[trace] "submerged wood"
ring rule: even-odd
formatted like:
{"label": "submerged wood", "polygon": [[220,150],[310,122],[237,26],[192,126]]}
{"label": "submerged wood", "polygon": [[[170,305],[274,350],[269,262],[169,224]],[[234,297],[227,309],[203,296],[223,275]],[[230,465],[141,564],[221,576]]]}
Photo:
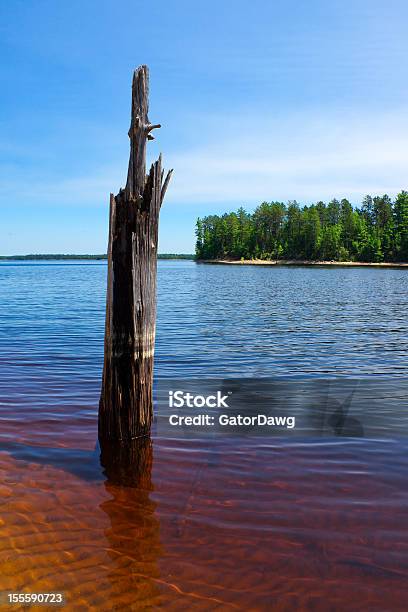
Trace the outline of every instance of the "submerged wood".
{"label": "submerged wood", "polygon": [[100,444],[100,460],[101,464],[104,469],[104,473],[109,483],[121,486],[134,487],[148,491],[153,489],[151,476],[153,457],[152,442],[150,436],[144,436],[130,441],[126,443],[103,439]]}
{"label": "submerged wood", "polygon": [[152,130],[161,126],[151,124],[148,117],[148,67],[141,66],[133,74],[131,124],[129,131],[130,143],[130,156],[126,187],[115,196],[110,196],[107,293],[103,375],[98,424],[99,440],[129,441],[149,433],[152,419],[152,391],[156,312],[156,274],[159,213],[172,171],[164,178],[161,156],[151,167],[146,176],[146,139],[153,139]]}

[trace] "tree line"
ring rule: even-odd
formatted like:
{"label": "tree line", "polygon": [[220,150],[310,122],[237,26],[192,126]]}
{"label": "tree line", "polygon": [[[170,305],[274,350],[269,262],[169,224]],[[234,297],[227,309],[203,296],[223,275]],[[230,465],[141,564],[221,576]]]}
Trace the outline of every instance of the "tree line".
{"label": "tree line", "polygon": [[285,204],[281,202],[262,202],[251,215],[242,207],[236,212],[207,216],[196,221],[196,259],[288,259],[381,262],[408,262],[408,191],[401,191],[393,201],[388,195],[373,197],[367,194],[360,207],[353,207],[347,199],[333,199],[327,204],[321,201],[308,206],[300,206],[295,200]]}
{"label": "tree line", "polygon": [[[0,256],[0,260],[10,261],[54,260],[107,260],[107,254],[28,254],[26,255],[22,255]],[[164,253],[165,254],[158,254],[158,259],[172,260],[175,259],[192,260],[195,258],[194,254],[176,254],[172,253],[168,254]]]}

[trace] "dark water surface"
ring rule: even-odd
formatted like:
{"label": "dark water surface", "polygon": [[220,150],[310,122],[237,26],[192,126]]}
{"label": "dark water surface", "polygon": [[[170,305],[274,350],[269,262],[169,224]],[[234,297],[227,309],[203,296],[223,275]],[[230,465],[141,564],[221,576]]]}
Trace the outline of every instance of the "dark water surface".
{"label": "dark water surface", "polygon": [[[105,475],[95,446],[102,360],[106,269],[105,262],[0,263],[0,591],[64,592],[69,610],[149,610],[163,607],[170,610],[406,610],[408,605],[408,437],[293,439],[274,437],[216,436],[209,438],[155,432],[152,446],[145,449],[144,475],[137,487],[123,487]],[[269,268],[197,265],[188,261],[160,261],[156,367],[157,377],[170,379],[279,377],[304,378],[405,377],[408,372],[408,270],[364,268]]]}

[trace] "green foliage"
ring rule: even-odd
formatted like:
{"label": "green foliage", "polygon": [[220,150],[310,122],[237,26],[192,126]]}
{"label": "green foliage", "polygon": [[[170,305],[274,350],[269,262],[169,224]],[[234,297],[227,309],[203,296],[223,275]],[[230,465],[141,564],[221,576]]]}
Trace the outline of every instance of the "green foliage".
{"label": "green foliage", "polygon": [[196,229],[196,258],[201,259],[216,259],[229,258],[238,260],[259,258],[268,260],[289,259],[378,262],[408,261],[408,191],[402,191],[393,202],[388,195],[378,196],[365,196],[360,209],[354,208],[347,199],[333,200],[327,204],[321,201],[313,205],[300,207],[296,201],[291,201],[286,205],[281,202],[262,202],[251,215],[241,207],[237,212],[226,213],[221,216],[213,215],[198,219]]}
{"label": "green foliage", "polygon": [[394,250],[403,261],[408,261],[408,192],[402,191],[396,198],[393,211],[394,215]]}

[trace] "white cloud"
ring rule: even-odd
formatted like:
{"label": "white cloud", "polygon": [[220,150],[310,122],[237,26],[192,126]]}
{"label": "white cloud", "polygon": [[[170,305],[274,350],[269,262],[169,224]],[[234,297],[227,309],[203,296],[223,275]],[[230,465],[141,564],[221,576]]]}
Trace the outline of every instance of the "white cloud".
{"label": "white cloud", "polygon": [[123,182],[123,167],[115,166],[103,168],[83,176],[75,176],[59,179],[42,178],[37,175],[27,177],[26,172],[21,172],[21,177],[18,170],[3,170],[1,174],[0,191],[1,200],[5,206],[11,199],[15,202],[28,203],[39,203],[61,205],[93,205],[106,204],[109,200],[109,192],[117,191]]}
{"label": "white cloud", "polygon": [[[196,118],[182,129],[197,131],[196,145],[181,152],[164,151],[165,166],[174,168],[174,174],[167,196],[167,201],[172,204],[219,203],[250,204],[269,199],[309,201],[344,196],[357,203],[365,193],[394,193],[407,186],[408,152],[408,113],[403,109],[387,115],[365,114],[358,116],[345,113],[322,116],[309,116],[306,124],[304,114],[254,120],[254,114],[217,117]],[[124,183],[126,175],[126,159],[120,159],[110,166],[86,172],[80,175],[54,179],[47,177],[42,178],[39,169],[29,177],[23,169],[8,167],[2,169],[1,184],[2,201],[63,204],[107,205],[110,190],[116,192]]]}
{"label": "white cloud", "polygon": [[[408,123],[404,112],[391,115],[379,117],[340,117],[310,118],[307,125],[303,124],[298,117],[287,118],[282,121],[271,121],[260,130],[242,133],[238,118],[234,130],[229,119],[227,134],[221,129],[210,144],[175,156],[169,159],[176,169],[172,186],[167,199],[176,202],[258,202],[264,199],[283,199],[315,200],[341,196],[358,200],[366,193],[394,193],[407,186],[408,152]],[[223,135],[222,144],[218,138]]]}

